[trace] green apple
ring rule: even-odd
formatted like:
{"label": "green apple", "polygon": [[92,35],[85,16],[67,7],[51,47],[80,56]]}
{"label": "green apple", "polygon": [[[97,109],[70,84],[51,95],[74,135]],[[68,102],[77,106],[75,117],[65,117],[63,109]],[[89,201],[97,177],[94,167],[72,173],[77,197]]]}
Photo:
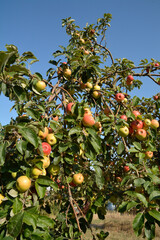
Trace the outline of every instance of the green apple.
{"label": "green apple", "polygon": [[118,132],[118,134],[122,137],[126,137],[129,133],[129,128],[126,126],[122,127],[121,127]]}
{"label": "green apple", "polygon": [[60,169],[59,165],[57,165],[51,164],[48,169],[47,169],[50,174],[54,176],[57,175],[58,175],[58,174],[60,170]]}
{"label": "green apple", "polygon": [[151,120],[149,119],[145,119],[144,122],[144,127],[147,128],[151,125]]}
{"label": "green apple", "polygon": [[41,91],[45,89],[46,87],[46,83],[44,81],[40,81],[40,80],[36,82],[35,87],[37,91]]}

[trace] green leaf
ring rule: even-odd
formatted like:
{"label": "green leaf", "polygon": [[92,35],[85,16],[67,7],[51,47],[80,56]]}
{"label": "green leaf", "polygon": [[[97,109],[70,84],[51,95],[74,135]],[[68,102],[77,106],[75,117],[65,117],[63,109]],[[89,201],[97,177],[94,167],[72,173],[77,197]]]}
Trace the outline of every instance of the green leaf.
{"label": "green leaf", "polygon": [[31,116],[33,119],[38,120],[40,116],[39,112],[36,110],[30,108],[26,108],[27,115]]}
{"label": "green leaf", "polygon": [[19,213],[15,215],[11,218],[10,219],[8,223],[8,231],[9,235],[10,235],[15,238],[18,237],[19,233],[20,234],[22,227],[23,217],[24,213],[23,212],[19,212]]}
{"label": "green leaf", "polygon": [[44,197],[45,196],[46,188],[47,187],[39,185],[36,181],[35,183],[35,186],[37,193],[40,198],[40,199]]}
{"label": "green leaf", "polygon": [[127,211],[134,207],[135,207],[139,204],[138,203],[134,201],[130,201],[132,202],[129,202],[126,209],[127,209]]}
{"label": "green leaf", "polygon": [[22,101],[27,100],[26,95],[26,93],[22,87],[18,86],[14,86],[14,88],[13,89],[15,94],[19,100],[20,101]]}
{"label": "green leaf", "polygon": [[13,213],[16,214],[21,211],[23,207],[23,203],[17,198],[15,198],[13,205]]}
{"label": "green leaf", "polygon": [[137,235],[137,236],[140,235],[141,231],[143,227],[144,221],[144,213],[139,212],[135,217],[133,221],[133,228],[135,232]]}
{"label": "green leaf", "polygon": [[155,223],[152,223],[148,221],[145,223],[145,230],[144,228],[145,234],[145,238],[146,236],[148,240],[150,240],[154,239],[155,235]]}
{"label": "green leaf", "polygon": [[70,136],[74,134],[75,134],[79,135],[81,132],[81,128],[77,127],[74,127],[73,129],[72,127],[68,134]]}
{"label": "green leaf", "polygon": [[125,201],[121,203],[118,208],[118,212],[122,213],[126,211],[126,208],[128,203],[129,202]]}
{"label": "green leaf", "polygon": [[136,153],[140,151],[136,149],[137,148],[132,147],[129,149],[129,152],[134,153]]}
{"label": "green leaf", "polygon": [[149,201],[152,201],[154,199],[160,198],[160,191],[154,191],[150,194],[149,199]]}
{"label": "green leaf", "polygon": [[141,99],[136,96],[134,96],[132,100],[132,102],[133,106],[137,106],[140,101],[140,100]]}
{"label": "green leaf", "polygon": [[133,144],[137,150],[141,151],[142,149],[141,143],[137,142],[133,142]]}
{"label": "green leaf", "polygon": [[37,223],[38,215],[30,213],[25,211],[24,213],[23,222],[27,224],[28,225],[33,227],[33,229],[37,229],[36,228]]}
{"label": "green leaf", "polygon": [[122,141],[120,141],[118,145],[117,152],[120,156],[123,152],[125,148],[125,147]]}
{"label": "green leaf", "polygon": [[9,59],[14,55],[15,55],[15,51],[13,52],[8,53],[6,52],[2,52],[1,50],[0,55],[0,73],[4,71],[3,70],[5,67]]}
{"label": "green leaf", "polygon": [[160,222],[160,212],[155,209],[152,209],[152,210],[148,212],[150,216],[151,216]]}
{"label": "green leaf", "polygon": [[27,142],[21,139],[22,140],[17,141],[16,143],[16,147],[19,152],[23,155],[24,151],[25,152],[27,148]]}
{"label": "green leaf", "polygon": [[36,148],[38,147],[39,143],[38,137],[34,130],[28,127],[29,128],[25,127],[27,128],[19,128],[19,133],[23,135],[22,136]]}
{"label": "green leaf", "polygon": [[101,189],[103,188],[104,182],[104,178],[102,169],[98,166],[93,166],[95,171],[96,183],[98,188]]}
{"label": "green leaf", "polygon": [[5,161],[5,159],[6,151],[7,143],[6,142],[4,143],[0,143],[0,166],[4,166],[3,165]]}
{"label": "green leaf", "polygon": [[135,194],[140,201],[146,206],[144,207],[148,207],[148,202],[145,197],[145,196],[139,193],[135,193]]}
{"label": "green leaf", "polygon": [[54,227],[54,221],[48,217],[46,216],[40,216],[38,217],[37,226],[43,228],[49,228],[47,227],[52,228]]}
{"label": "green leaf", "polygon": [[145,182],[145,180],[141,178],[138,178],[134,180],[134,185],[137,187],[143,186],[141,185],[144,184]]}
{"label": "green leaf", "polygon": [[55,189],[56,188],[56,184],[57,183],[53,182],[53,180],[46,176],[39,176],[39,177],[36,181],[36,183],[40,184],[38,185],[42,185],[48,187],[49,187],[49,186]]}

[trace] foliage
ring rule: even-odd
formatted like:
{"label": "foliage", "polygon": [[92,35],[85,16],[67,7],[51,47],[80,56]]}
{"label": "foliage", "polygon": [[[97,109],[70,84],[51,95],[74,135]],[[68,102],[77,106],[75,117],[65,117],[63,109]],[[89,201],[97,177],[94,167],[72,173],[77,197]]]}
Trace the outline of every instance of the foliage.
{"label": "foliage", "polygon": [[[60,46],[60,50],[53,53],[54,59],[49,61],[52,66],[47,72],[47,80],[38,72],[32,73],[27,66],[37,61],[37,59],[32,52],[26,52],[20,55],[16,46],[12,45],[6,45],[6,51],[0,51],[0,92],[14,102],[13,108],[17,111],[17,119],[11,119],[10,124],[1,127],[0,138],[0,191],[4,198],[0,206],[0,239],[39,239],[54,239],[58,240],[71,239],[82,239],[82,232],[86,233],[87,227],[91,230],[93,239],[107,239],[108,233],[102,232],[94,236],[90,224],[95,213],[103,220],[106,213],[106,206],[109,200],[118,205],[121,212],[134,210],[137,214],[133,222],[133,229],[138,237],[143,231],[147,239],[153,239],[155,234],[155,224],[160,225],[160,214],[159,210],[160,198],[159,186],[160,182],[159,161],[160,150],[159,141],[160,137],[159,128],[146,127],[147,138],[140,140],[136,137],[135,130],[125,137],[121,137],[119,133],[120,129],[125,126],[129,129],[133,121],[159,119],[160,96],[156,99],[132,97],[128,94],[135,88],[140,88],[142,83],[139,79],[147,77],[159,85],[159,62],[152,58],[150,63],[145,59],[140,62],[139,66],[135,66],[133,62],[125,58],[114,60],[110,51],[106,48],[105,35],[111,19],[111,14],[104,14],[104,18],[99,18],[96,25],[86,25],[81,31],[72,18],[62,19],[62,24],[69,36],[69,43],[67,47]],[[39,135],[40,130],[44,131],[45,126],[56,139],[56,141],[51,147],[50,160],[52,164],[61,168],[54,174],[47,168],[46,173],[35,177],[31,171],[35,167],[43,171],[43,154],[42,142],[47,142],[47,138],[41,139]],[[24,193],[17,188],[16,179],[23,174],[31,179],[31,187]],[[94,118],[95,122],[92,126],[84,124],[83,118],[88,110]],[[85,179],[81,184],[75,184],[72,180],[75,173],[81,173]],[[47,87],[41,91],[37,90],[36,85],[39,81],[45,82]],[[115,97],[116,93],[123,93],[125,98],[123,101],[117,101]],[[128,75],[135,76],[133,83],[128,85],[126,81]],[[71,112],[67,112],[67,104],[73,102]],[[154,153],[152,158],[146,157],[147,150]],[[140,111],[141,115],[135,117],[133,110]],[[124,166],[129,166],[129,171],[124,172]],[[124,113],[127,117],[127,121],[121,118]],[[105,109],[109,109],[106,115]],[[58,116],[58,122],[54,117]]]}

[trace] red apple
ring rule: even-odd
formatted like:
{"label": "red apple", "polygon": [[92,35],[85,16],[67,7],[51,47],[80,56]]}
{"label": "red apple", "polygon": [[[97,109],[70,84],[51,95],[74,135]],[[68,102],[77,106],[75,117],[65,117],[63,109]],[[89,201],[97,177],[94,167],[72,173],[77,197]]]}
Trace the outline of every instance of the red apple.
{"label": "red apple", "polygon": [[46,143],[47,142],[42,142],[42,146],[43,152],[45,156],[49,155],[51,151],[51,147],[50,144]]}
{"label": "red apple", "polygon": [[142,129],[137,129],[136,134],[135,134],[137,139],[142,140],[144,140],[146,138],[147,134],[146,130]]}
{"label": "red apple", "polygon": [[151,121],[151,126],[150,124],[151,128],[156,129],[159,127],[159,123],[158,120],[154,119],[152,120]]}
{"label": "red apple", "polygon": [[117,93],[115,96],[116,101],[118,102],[122,102],[123,101],[125,97],[123,93]]}
{"label": "red apple", "polygon": [[124,168],[124,172],[128,172],[130,170],[129,166],[124,166],[123,170]]}
{"label": "red apple", "polygon": [[107,116],[109,116],[111,113],[109,108],[107,106],[104,110],[104,114]]}
{"label": "red apple", "polygon": [[154,63],[155,68],[156,67],[159,67],[159,63]]}
{"label": "red apple", "polygon": [[135,115],[135,118],[138,118],[136,117],[142,114],[137,110],[135,110],[131,112]]}
{"label": "red apple", "polygon": [[134,130],[130,125],[129,130],[129,134],[132,135],[134,134]]}
{"label": "red apple", "polygon": [[128,75],[127,77],[127,81],[133,81],[134,79],[135,78],[131,75]]}
{"label": "red apple", "polygon": [[126,119],[128,119],[126,115],[121,115],[121,117],[120,118],[126,121],[128,120]]}
{"label": "red apple", "polygon": [[157,95],[153,96],[154,101],[155,100],[158,100],[160,98],[158,97],[160,96]]}
{"label": "red apple", "polygon": [[57,116],[56,116],[52,118],[54,121],[58,121],[59,117]]}
{"label": "red apple", "polygon": [[136,120],[131,123],[131,127],[134,129],[142,129],[143,127],[143,122],[140,120]]}
{"label": "red apple", "polygon": [[74,103],[72,102],[70,103],[68,103],[66,107],[66,110],[67,114],[71,114],[71,109]]}
{"label": "red apple", "polygon": [[89,127],[93,126],[95,123],[95,121],[92,115],[91,114],[87,114],[85,113],[83,118],[82,121],[83,125]]}

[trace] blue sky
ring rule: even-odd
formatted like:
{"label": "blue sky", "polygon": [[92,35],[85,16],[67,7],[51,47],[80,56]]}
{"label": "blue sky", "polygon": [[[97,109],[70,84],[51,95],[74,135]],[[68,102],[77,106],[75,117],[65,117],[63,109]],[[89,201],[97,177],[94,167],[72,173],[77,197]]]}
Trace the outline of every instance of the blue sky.
{"label": "blue sky", "polygon": [[[0,42],[1,50],[5,50],[5,44],[12,44],[16,45],[21,53],[28,51],[32,51],[39,60],[39,62],[35,63],[31,69],[32,72],[40,72],[45,79],[46,72],[50,66],[48,62],[52,57],[52,53],[57,50],[59,45],[67,46],[67,42],[68,38],[65,32],[65,29],[61,27],[61,20],[64,18],[71,17],[76,20],[76,24],[83,28],[88,21],[89,24],[96,23],[97,19],[103,17],[103,13],[111,13],[112,15],[111,27],[107,32],[107,46],[110,50],[114,58],[127,58],[134,61],[137,66],[140,60],[146,58],[150,60],[152,58],[160,60],[160,29],[159,31],[160,16],[159,12],[160,8],[160,0],[136,0],[132,1],[126,0],[83,0],[79,1],[73,0],[63,0],[59,1],[55,0],[7,0],[5,1],[1,1],[0,28]],[[11,117],[15,117],[16,115],[14,111],[8,112],[12,105],[2,94],[0,97],[0,105],[1,117],[0,121],[2,125],[9,123]],[[133,93],[139,96],[151,97],[160,91],[160,87],[147,78],[142,78],[144,83],[141,90]]]}

